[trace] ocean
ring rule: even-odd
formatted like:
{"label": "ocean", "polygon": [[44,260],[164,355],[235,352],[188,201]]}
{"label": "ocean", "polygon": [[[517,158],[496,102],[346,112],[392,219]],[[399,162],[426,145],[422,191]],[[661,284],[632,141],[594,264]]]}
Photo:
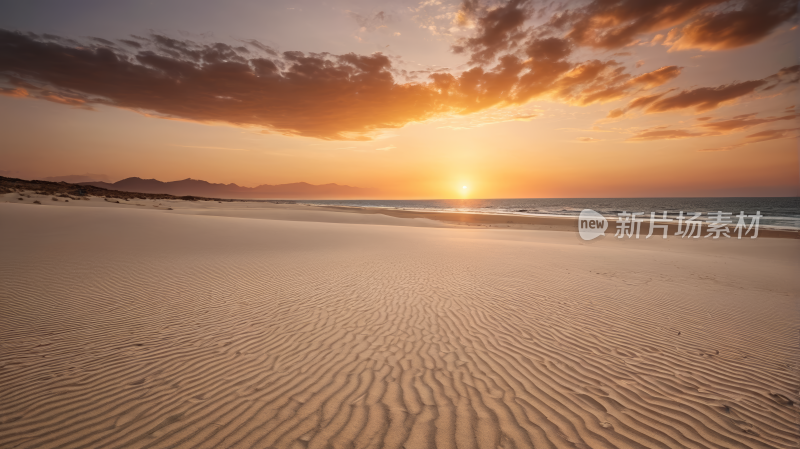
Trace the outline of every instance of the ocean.
{"label": "ocean", "polygon": [[577,216],[584,209],[591,209],[607,217],[616,217],[621,212],[644,212],[647,219],[653,211],[660,217],[662,212],[666,211],[669,218],[676,218],[680,211],[689,212],[703,212],[703,219],[708,218],[708,212],[731,212],[735,224],[735,216],[742,211],[746,214],[761,213],[760,225],[782,228],[800,229],[800,197],[744,198],[723,198],[530,198],[508,199],[452,199],[430,200],[302,200],[297,203],[315,205],[372,207],[430,211],[450,211],[526,215]]}

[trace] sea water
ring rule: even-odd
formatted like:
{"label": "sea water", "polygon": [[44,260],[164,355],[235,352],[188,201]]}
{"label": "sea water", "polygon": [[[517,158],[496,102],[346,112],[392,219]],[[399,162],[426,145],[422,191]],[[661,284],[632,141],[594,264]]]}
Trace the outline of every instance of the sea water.
{"label": "sea water", "polygon": [[429,200],[302,200],[297,203],[314,205],[372,207],[410,210],[510,214],[523,215],[578,216],[583,209],[592,209],[606,217],[615,218],[620,212],[645,212],[644,218],[649,218],[651,212],[655,212],[658,219],[664,211],[669,218],[676,218],[682,210],[684,214],[702,212],[702,218],[707,220],[709,212],[730,212],[733,222],[737,220],[735,216],[741,212],[750,215],[760,212],[763,217],[760,221],[761,225],[775,227],[800,229],[800,197],[783,197],[761,198],[745,197],[739,198],[725,197],[721,198],[531,198],[505,199],[451,199]]}

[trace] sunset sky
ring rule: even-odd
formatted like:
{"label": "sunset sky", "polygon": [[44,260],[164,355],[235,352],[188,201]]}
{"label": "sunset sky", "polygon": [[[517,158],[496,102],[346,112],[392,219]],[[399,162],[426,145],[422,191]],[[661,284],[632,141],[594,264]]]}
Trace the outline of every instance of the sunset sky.
{"label": "sunset sky", "polygon": [[797,2],[696,0],[559,2],[397,1],[137,1],[33,1],[0,3],[0,175],[23,178],[96,173],[111,181],[133,176],[169,181],[190,178],[249,186],[305,181],[314,184],[336,183],[374,189],[384,198],[631,197],[700,196],[794,196],[800,194],[798,87],[800,79]]}

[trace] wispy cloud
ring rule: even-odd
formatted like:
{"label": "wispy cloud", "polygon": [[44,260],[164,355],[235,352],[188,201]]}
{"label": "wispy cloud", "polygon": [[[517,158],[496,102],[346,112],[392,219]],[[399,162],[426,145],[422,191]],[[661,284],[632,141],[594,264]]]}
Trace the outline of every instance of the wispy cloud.
{"label": "wispy cloud", "polygon": [[237,148],[222,147],[212,146],[207,146],[185,145],[178,145],[176,144],[171,146],[186,148],[210,149],[216,150],[233,151],[253,151],[249,149]]}
{"label": "wispy cloud", "polygon": [[627,141],[635,142],[642,141],[665,140],[683,139],[687,138],[707,136],[710,133],[699,132],[683,129],[654,129],[642,131],[627,139]]}

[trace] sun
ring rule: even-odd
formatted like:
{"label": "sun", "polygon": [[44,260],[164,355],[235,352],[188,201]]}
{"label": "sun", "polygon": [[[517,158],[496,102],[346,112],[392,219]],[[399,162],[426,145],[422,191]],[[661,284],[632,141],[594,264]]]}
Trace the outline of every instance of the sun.
{"label": "sun", "polygon": [[467,189],[467,186],[466,185],[461,188],[463,189]]}

